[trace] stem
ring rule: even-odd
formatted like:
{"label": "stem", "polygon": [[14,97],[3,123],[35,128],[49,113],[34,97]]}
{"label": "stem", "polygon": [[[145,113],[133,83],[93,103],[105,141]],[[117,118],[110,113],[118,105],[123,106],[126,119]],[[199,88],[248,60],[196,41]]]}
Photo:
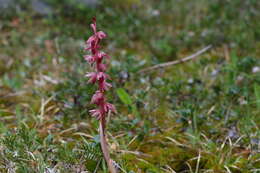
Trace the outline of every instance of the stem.
{"label": "stem", "polygon": [[109,152],[108,148],[108,145],[106,139],[105,126],[104,128],[105,122],[105,118],[103,117],[100,119],[99,126],[100,139],[102,151],[108,167],[110,172],[111,173],[117,173],[117,172],[114,166],[113,167],[112,159],[111,161]]}

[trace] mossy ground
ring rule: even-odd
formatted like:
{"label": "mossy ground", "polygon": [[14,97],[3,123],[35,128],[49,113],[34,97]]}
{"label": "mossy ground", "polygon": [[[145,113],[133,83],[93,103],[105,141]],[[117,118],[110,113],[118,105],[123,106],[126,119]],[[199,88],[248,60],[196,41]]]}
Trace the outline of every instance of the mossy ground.
{"label": "mossy ground", "polygon": [[[259,172],[260,168],[260,126],[260,73],[255,71],[260,65],[260,17],[260,2],[248,0],[226,1],[218,0],[158,1],[154,0],[100,1],[96,7],[89,8],[79,3],[67,0],[62,3],[47,0],[53,11],[52,15],[40,16],[23,3],[22,10],[6,13],[0,17],[0,76],[0,133],[1,137],[0,158],[0,172],[45,172],[108,172],[100,150],[98,132],[98,122],[87,113],[93,107],[89,102],[95,88],[87,83],[84,74],[91,70],[83,58],[83,44],[91,32],[89,26],[92,16],[97,16],[98,27],[106,32],[109,36],[103,44],[105,50],[112,57],[109,72],[113,80],[113,89],[108,95],[110,101],[116,105],[119,114],[110,116],[108,124],[108,136],[112,157],[123,172],[139,172],[156,173],[160,172],[195,173],[217,172],[240,173]],[[213,44],[213,48],[193,61],[145,73],[138,73],[139,70],[152,65],[177,59],[193,53],[209,44]]]}

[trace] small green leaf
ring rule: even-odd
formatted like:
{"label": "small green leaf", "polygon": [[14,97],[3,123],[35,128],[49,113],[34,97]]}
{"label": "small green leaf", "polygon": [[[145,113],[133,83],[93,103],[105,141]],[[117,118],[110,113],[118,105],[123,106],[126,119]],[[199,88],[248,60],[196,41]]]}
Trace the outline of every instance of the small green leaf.
{"label": "small green leaf", "polygon": [[120,88],[116,90],[118,96],[123,103],[127,105],[131,105],[132,104],[132,100],[128,93],[122,88]]}

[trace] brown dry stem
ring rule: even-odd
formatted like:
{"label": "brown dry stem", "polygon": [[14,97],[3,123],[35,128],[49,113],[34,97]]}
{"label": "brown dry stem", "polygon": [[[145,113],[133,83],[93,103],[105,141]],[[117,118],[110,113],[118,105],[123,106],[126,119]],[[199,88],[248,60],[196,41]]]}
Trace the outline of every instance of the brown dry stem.
{"label": "brown dry stem", "polygon": [[138,71],[138,73],[141,73],[150,71],[161,68],[167,67],[173,65],[179,64],[193,59],[210,49],[212,46],[213,45],[208,45],[208,46],[202,49],[191,55],[181,59],[177,60],[164,63],[158,64],[147,68],[141,69],[143,70]]}
{"label": "brown dry stem", "polygon": [[104,118],[100,120],[99,127],[100,139],[102,151],[108,167],[110,172],[111,173],[117,173],[116,168],[113,166],[113,162],[110,157],[108,146],[106,138],[105,125],[105,120]]}

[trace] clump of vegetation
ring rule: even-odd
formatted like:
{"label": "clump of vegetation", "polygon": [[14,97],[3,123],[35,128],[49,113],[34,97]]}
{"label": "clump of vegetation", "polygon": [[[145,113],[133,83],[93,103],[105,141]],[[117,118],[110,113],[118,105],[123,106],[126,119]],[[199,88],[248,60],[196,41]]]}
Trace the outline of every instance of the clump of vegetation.
{"label": "clump of vegetation", "polygon": [[[106,92],[106,98],[116,106],[118,113],[112,118],[107,117],[107,141],[111,156],[117,165],[118,170],[122,172],[142,172],[157,173],[174,172],[183,173],[187,172],[200,173],[213,172],[258,173],[260,168],[259,146],[260,142],[259,124],[260,90],[259,14],[260,1],[252,0],[234,1],[212,0],[183,1],[129,0],[120,2],[113,0],[101,0],[93,6],[81,1],[38,0],[51,9],[51,15],[40,15],[30,5],[32,0],[24,0],[9,9],[0,10],[0,53],[0,172],[38,172],[42,173],[55,172],[86,172],[101,173],[109,171],[103,156],[100,138],[98,134],[99,122],[88,112],[94,108],[89,101],[92,95],[98,88],[94,85],[85,85],[89,79],[81,77],[93,68],[83,60],[83,51],[84,43],[91,31],[86,29],[92,16],[97,16],[100,28],[104,29],[110,40],[102,39],[102,49],[112,57],[109,63],[111,67],[106,72],[112,77],[110,92]],[[191,61],[140,73],[141,70],[165,62],[179,60],[210,44],[214,47]]]}

